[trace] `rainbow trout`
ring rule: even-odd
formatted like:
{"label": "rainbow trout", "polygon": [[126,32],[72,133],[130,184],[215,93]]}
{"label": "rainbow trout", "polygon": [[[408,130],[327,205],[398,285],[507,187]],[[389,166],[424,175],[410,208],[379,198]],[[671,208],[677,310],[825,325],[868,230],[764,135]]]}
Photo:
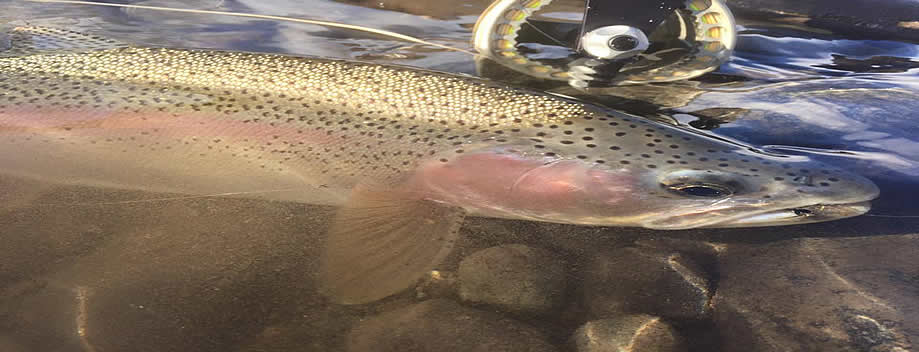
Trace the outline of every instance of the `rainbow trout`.
{"label": "rainbow trout", "polygon": [[701,136],[675,127],[564,98],[501,85],[475,78],[409,68],[336,60],[223,51],[135,47],[100,38],[49,28],[23,27],[9,32],[9,47],[0,56],[0,173],[61,183],[191,194],[206,194],[284,189],[289,191],[261,194],[270,199],[340,206],[327,235],[321,278],[327,293],[344,303],[365,303],[403,290],[447,254],[465,215],[605,226],[636,226],[659,229],[785,225],[838,219],[866,213],[879,190],[867,179],[807,158],[763,154],[741,144]]}

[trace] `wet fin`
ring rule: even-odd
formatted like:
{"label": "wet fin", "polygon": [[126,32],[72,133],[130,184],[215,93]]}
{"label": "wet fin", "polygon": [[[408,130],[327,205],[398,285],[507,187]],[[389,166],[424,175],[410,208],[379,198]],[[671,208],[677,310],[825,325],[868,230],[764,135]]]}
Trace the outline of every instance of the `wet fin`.
{"label": "wet fin", "polygon": [[0,41],[0,57],[12,57],[47,52],[80,51],[110,49],[130,46],[128,44],[103,37],[55,28],[35,26],[19,26],[6,31]]}
{"label": "wet fin", "polygon": [[452,248],[465,214],[462,209],[422,199],[414,194],[395,191],[391,189],[373,190],[359,186],[352,193],[346,205],[339,211],[330,228],[322,258],[320,278],[324,293],[333,300],[342,304],[361,304],[379,300],[408,288],[447,256]]}

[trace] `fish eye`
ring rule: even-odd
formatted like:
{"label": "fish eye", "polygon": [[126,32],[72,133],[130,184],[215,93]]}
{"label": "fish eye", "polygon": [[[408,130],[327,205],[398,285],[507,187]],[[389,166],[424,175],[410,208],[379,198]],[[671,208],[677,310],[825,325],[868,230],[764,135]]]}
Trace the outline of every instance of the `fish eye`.
{"label": "fish eye", "polygon": [[813,215],[813,212],[809,210],[805,209],[797,208],[796,209],[792,209],[793,213],[797,216],[808,216]]}
{"label": "fish eye", "polygon": [[736,194],[745,192],[749,187],[738,175],[731,173],[709,170],[677,170],[666,173],[660,176],[660,186],[672,194],[683,197],[696,198],[706,198],[711,199],[722,198]]}
{"label": "fish eye", "polygon": [[723,186],[711,184],[677,184],[675,185],[665,186],[672,192],[682,195],[694,197],[709,198],[716,198],[728,196],[734,193],[731,189]]}

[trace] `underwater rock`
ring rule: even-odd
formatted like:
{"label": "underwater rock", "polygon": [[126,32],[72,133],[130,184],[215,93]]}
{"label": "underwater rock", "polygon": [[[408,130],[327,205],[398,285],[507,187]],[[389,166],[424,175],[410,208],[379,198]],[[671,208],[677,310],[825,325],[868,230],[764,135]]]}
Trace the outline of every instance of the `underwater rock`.
{"label": "underwater rock", "polygon": [[759,352],[764,351],[839,351],[904,352],[912,349],[910,341],[919,341],[919,300],[915,297],[919,282],[919,235],[849,238],[811,238],[790,240],[763,245],[729,244],[721,258],[721,278],[713,304],[715,322],[723,338],[723,351]]}
{"label": "underwater rock", "polygon": [[598,255],[587,264],[584,274],[584,293],[585,305],[590,312],[591,317],[601,318],[619,315],[623,313],[642,313],[677,319],[705,319],[711,312],[710,300],[712,295],[710,280],[705,272],[690,257],[678,253],[630,248],[622,248],[617,251]]}
{"label": "underwater rock", "polygon": [[627,315],[614,318],[604,319],[587,322],[576,331],[572,337],[572,342],[577,352],[674,352],[687,350],[682,338],[671,325],[657,317],[642,314],[638,315]]}
{"label": "underwater rock", "polygon": [[549,251],[517,244],[512,244],[489,248],[476,252],[462,260],[458,268],[459,294],[461,299],[467,302],[487,304],[497,306],[510,311],[544,313],[560,306],[564,297],[566,285],[566,264]]}
{"label": "underwater rock", "polygon": [[[204,200],[200,199],[94,208],[104,209],[109,218],[95,217],[105,239],[89,249],[80,243],[71,244],[80,251],[61,251],[59,257],[66,265],[16,284],[0,286],[0,330],[31,351],[215,351],[228,350],[258,333],[274,312],[288,310],[293,300],[316,292],[309,275],[316,254],[309,251],[319,247],[319,236],[310,236],[310,223],[298,217],[304,206],[235,199]],[[56,214],[47,213],[37,221],[55,221]],[[65,219],[76,218],[77,214],[66,214]]]}
{"label": "underwater rock", "polygon": [[540,352],[557,351],[538,331],[523,324],[497,314],[464,307],[450,300],[434,299],[410,306],[387,312],[360,322],[348,336],[348,352],[435,352],[450,351],[461,352],[522,351]]}
{"label": "underwater rock", "polygon": [[720,252],[725,248],[725,244],[698,239],[675,238],[665,237],[647,236],[635,240],[633,245],[643,251],[673,252],[688,257],[695,263],[701,266],[703,272],[708,273],[706,277],[715,277],[717,272],[717,258]]}
{"label": "underwater rock", "polygon": [[301,298],[286,303],[283,310],[274,312],[266,325],[260,326],[260,331],[245,343],[239,346],[217,352],[289,352],[320,351],[339,352],[345,350],[345,338],[352,329],[354,325],[365,317],[366,312],[347,305],[329,304],[328,298],[314,295],[305,294],[301,293]]}

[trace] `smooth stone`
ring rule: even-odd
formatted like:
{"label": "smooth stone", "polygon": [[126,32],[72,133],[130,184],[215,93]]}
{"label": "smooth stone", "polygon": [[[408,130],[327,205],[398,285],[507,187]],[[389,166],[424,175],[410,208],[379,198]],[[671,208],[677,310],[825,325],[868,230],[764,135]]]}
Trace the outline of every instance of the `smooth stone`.
{"label": "smooth stone", "polygon": [[919,281],[919,235],[893,235],[853,238],[808,238],[789,240],[762,245],[729,244],[720,259],[720,281],[714,301],[714,320],[723,340],[723,351],[764,352],[778,351],[901,352],[913,350],[910,341],[919,341],[919,301],[916,294]]}
{"label": "smooth stone", "polygon": [[442,299],[434,299],[410,306],[383,313],[363,321],[352,330],[347,339],[348,351],[355,352],[439,352],[447,351],[456,352],[501,352],[524,351],[541,352],[558,351],[539,332],[532,328],[496,313],[488,312],[462,306],[453,301]]}
{"label": "smooth stone", "polygon": [[720,252],[725,248],[725,244],[698,239],[675,238],[654,236],[645,236],[634,241],[634,245],[644,251],[664,251],[684,255],[692,259],[693,262],[702,266],[702,270],[706,272],[717,272],[717,258]]}
{"label": "smooth stone", "polygon": [[676,319],[705,319],[711,314],[710,300],[713,294],[709,278],[699,265],[688,256],[674,252],[643,249],[631,247],[599,254],[586,264],[583,281],[584,303],[592,318],[604,318],[627,313],[641,313]]}
{"label": "smooth stone", "polygon": [[565,262],[547,250],[515,244],[487,248],[471,254],[460,262],[458,270],[459,296],[464,302],[493,305],[509,311],[544,313],[560,307],[564,298],[567,278]]}
{"label": "smooth stone", "polygon": [[578,328],[572,337],[572,342],[577,352],[672,352],[685,351],[686,348],[682,338],[672,326],[658,317],[642,314],[637,315],[627,315],[613,318],[590,321]]}

